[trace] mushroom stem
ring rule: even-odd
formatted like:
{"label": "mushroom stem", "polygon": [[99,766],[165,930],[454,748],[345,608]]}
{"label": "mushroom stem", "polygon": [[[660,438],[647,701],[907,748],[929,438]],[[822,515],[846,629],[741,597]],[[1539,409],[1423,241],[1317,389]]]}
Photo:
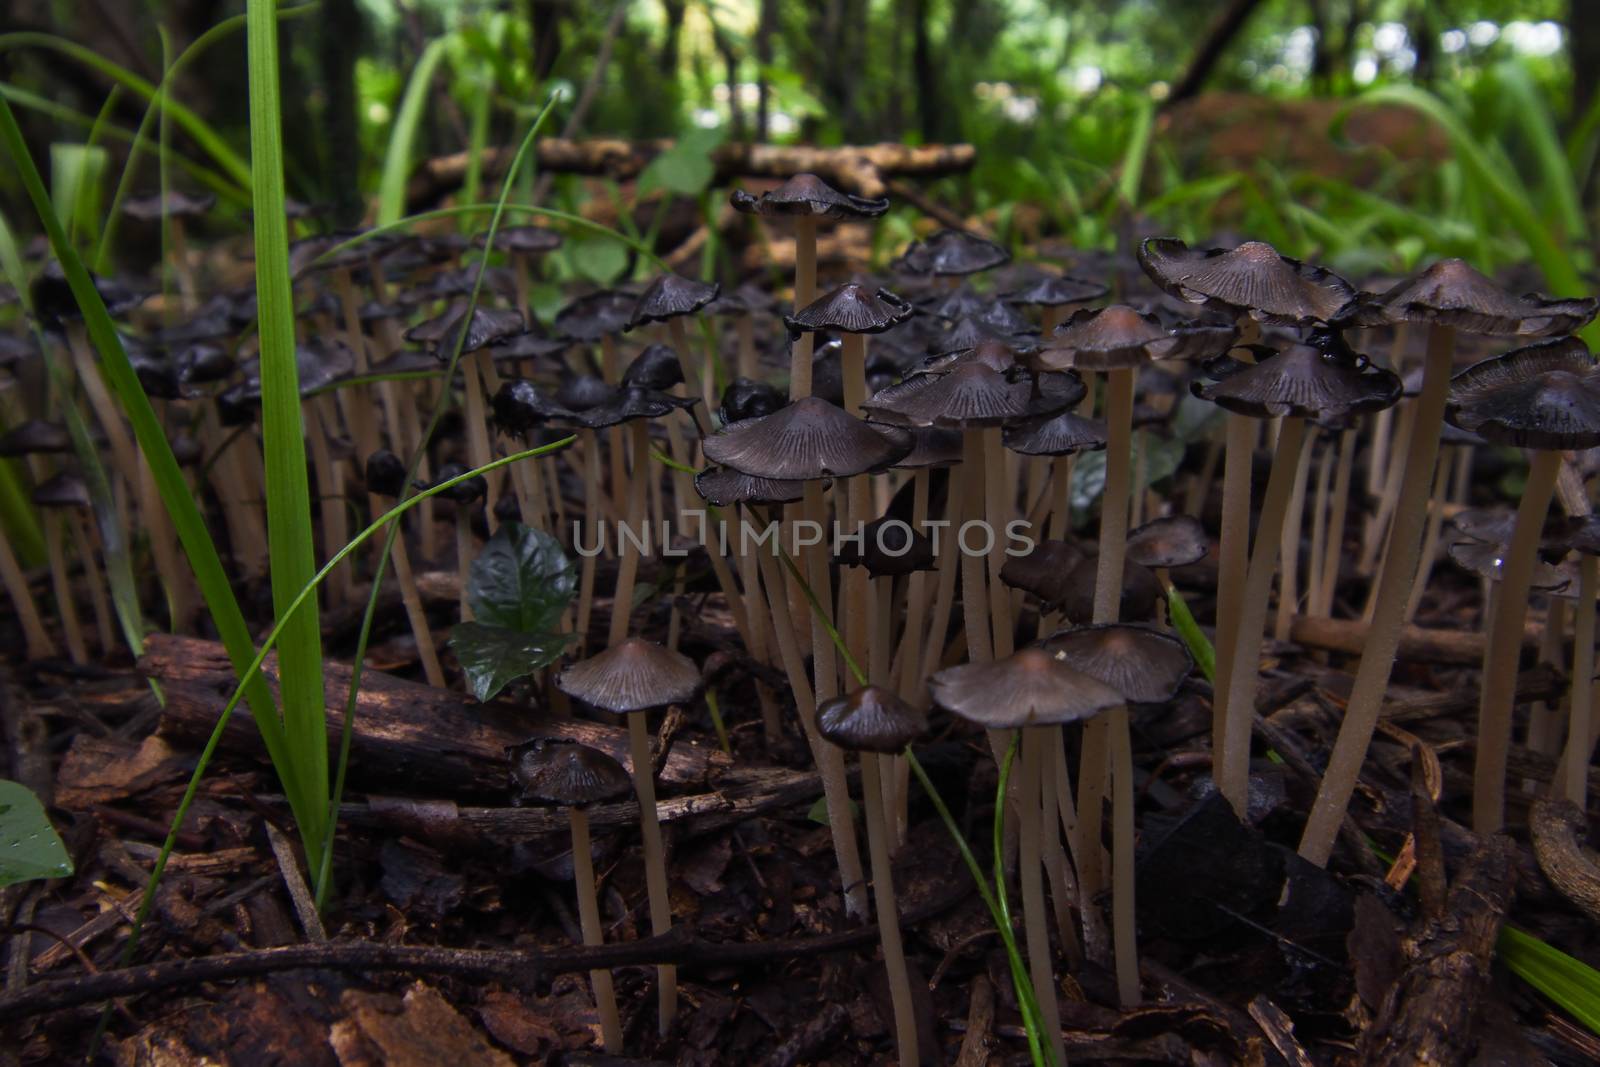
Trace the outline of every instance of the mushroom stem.
{"label": "mushroom stem", "polygon": [[599,538],[603,535],[598,522],[598,494],[595,490],[600,481],[600,446],[597,434],[592,430],[583,430],[582,435],[582,447],[585,481],[590,488],[584,495],[584,515],[581,528],[590,536],[589,550],[580,553],[582,561],[580,567],[579,597],[576,612],[576,631],[579,641],[579,656],[587,655],[589,623],[593,604]]}
{"label": "mushroom stem", "polygon": [[649,444],[647,421],[640,419],[629,424],[634,465],[632,482],[628,487],[628,502],[624,527],[619,530],[617,541],[618,569],[608,635],[608,647],[615,647],[627,637],[640,556],[640,538],[644,524],[646,472]]}
{"label": "mushroom stem", "polygon": [[[359,314],[359,302],[349,267],[339,267],[334,271],[335,287],[340,301],[344,324],[344,332],[352,355],[355,375],[366,375],[369,370],[368,354]],[[364,457],[372,454],[379,446],[378,434],[373,419],[373,396],[365,387],[338,391],[338,403],[357,447],[357,454]]]}
{"label": "mushroom stem", "polygon": [[983,523],[986,494],[983,482],[985,471],[983,430],[966,428],[963,432],[964,451],[962,464],[957,471],[963,483],[952,497],[963,504],[961,522],[953,529],[961,570],[961,598],[969,657],[972,662],[985,662],[994,658],[987,588],[987,561],[984,556],[968,553],[962,543],[961,531],[969,524]]}
{"label": "mushroom stem", "polygon": [[[420,598],[409,556],[405,533],[402,528],[396,535],[391,556],[396,578],[400,588],[402,603],[416,642],[419,658],[429,685],[439,688],[446,687],[446,679],[440,663],[428,620]],[[374,517],[384,512],[383,503],[378,497],[368,494],[369,508]]]}
{"label": "mushroom stem", "polygon": [[[1358,574],[1369,575],[1380,565],[1380,553],[1386,553],[1393,542],[1392,535],[1386,541],[1385,534],[1391,530],[1394,513],[1400,504],[1401,482],[1408,455],[1397,450],[1392,453],[1376,512],[1368,518],[1361,555],[1357,564]],[[1396,435],[1411,439],[1418,412],[1415,404],[1408,405],[1402,399],[1402,408],[1398,416]],[[1369,599],[1364,618],[1371,619],[1375,601]]]}
{"label": "mushroom stem", "polygon": [[[1300,600],[1299,579],[1299,559],[1306,493],[1312,450],[1302,446],[1287,510],[1283,518],[1280,540],[1282,563],[1278,601],[1274,625],[1274,640],[1288,640],[1291,619],[1298,608]],[[1280,429],[1279,446],[1282,449],[1283,435]]]}
{"label": "mushroom stem", "polygon": [[1015,634],[1010,591],[1000,579],[1000,572],[1006,557],[998,542],[1007,529],[1014,509],[1013,482],[1005,473],[1005,454],[999,427],[982,430],[984,457],[983,485],[984,493],[984,515],[990,547],[986,555],[990,615],[993,628],[992,640],[995,658],[1004,658],[1014,652]]}
{"label": "mushroom stem", "polygon": [[[816,220],[809,218],[798,218],[795,225],[796,255],[795,284],[795,308],[797,312],[816,299]],[[815,335],[810,332],[803,332],[792,342],[791,350],[790,400],[811,396],[813,350]]]}
{"label": "mushroom stem", "polygon": [[1322,595],[1321,582],[1323,570],[1322,562],[1325,556],[1328,537],[1328,516],[1330,487],[1335,449],[1330,445],[1324,445],[1318,457],[1316,482],[1314,490],[1311,521],[1312,535],[1307,562],[1307,613],[1314,615]]}
{"label": "mushroom stem", "polygon": [[1451,452],[1443,452],[1438,459],[1432,492],[1428,504],[1428,514],[1422,546],[1422,553],[1405,608],[1404,619],[1408,624],[1414,619],[1427,586],[1437,558],[1454,456]]}
{"label": "mushroom stem", "polygon": [[166,215],[166,221],[169,227],[169,236],[173,269],[178,288],[182,309],[185,314],[191,314],[198,306],[197,288],[195,284],[194,273],[188,262],[188,249],[184,223],[178,215]]}
{"label": "mushroom stem", "polygon": [[1251,467],[1257,428],[1255,419],[1229,412],[1226,416],[1223,490],[1216,612],[1216,662],[1217,666],[1213,702],[1213,754],[1219,756],[1224,752],[1234,644],[1238,629],[1239,599],[1247,568],[1251,503]]}
{"label": "mushroom stem", "polygon": [[[604,943],[604,934],[599,912],[595,873],[593,866],[589,822],[587,814],[580,806],[569,807],[569,821],[580,924],[584,945],[597,946]],[[623,1034],[610,971],[604,968],[589,971],[594,1001],[600,1018],[605,1050],[609,1055],[621,1055],[623,1048]]]}
{"label": "mushroom stem", "polygon": [[1506,766],[1511,732],[1516,674],[1530,585],[1542,528],[1560,469],[1562,453],[1554,449],[1533,451],[1526,485],[1518,506],[1514,531],[1503,566],[1501,586],[1485,652],[1483,678],[1480,699],[1473,797],[1473,829],[1480,834],[1496,833],[1503,827]]}
{"label": "mushroom stem", "polygon": [[920,1063],[914,1003],[904,952],[892,879],[890,848],[883,801],[881,765],[884,758],[875,753],[863,751],[860,755],[863,798],[879,930],[894,1016],[898,1062],[911,1067]]}
{"label": "mushroom stem", "polygon": [[[619,426],[610,428],[609,437],[610,496],[617,513],[623,513],[626,509],[626,488],[628,484],[624,460],[623,428]],[[608,333],[601,337],[602,362],[601,367],[603,380],[609,385],[618,385],[620,378],[619,358],[616,338]]]}
{"label": "mushroom stem", "polygon": [[[493,458],[488,434],[484,377],[487,353],[479,351],[465,354],[460,361],[464,382],[464,413],[469,461],[470,466],[476,469],[488,465]],[[494,503],[499,499],[501,482],[499,469],[485,473],[487,519],[491,533],[499,523],[494,514]]]}
{"label": "mushroom stem", "polygon": [[89,657],[66,565],[64,524],[60,516],[51,509],[46,509],[45,518],[47,547],[53,592],[62,626],[65,643],[72,663],[79,665],[87,663]]}
{"label": "mushroom stem", "polygon": [[[865,566],[845,568],[842,572],[843,598],[842,608],[847,644],[858,663],[868,663],[871,643],[869,589],[869,576]],[[866,336],[847,333],[842,337],[841,358],[844,410],[859,418],[866,396],[865,371]],[[861,474],[846,480],[837,495],[841,525],[848,535],[864,534],[864,527],[870,516],[871,485],[869,475]]]}
{"label": "mushroom stem", "polygon": [[1596,599],[1600,592],[1600,557],[1585,554],[1580,559],[1580,586],[1574,621],[1574,648],[1570,687],[1568,734],[1552,793],[1563,796],[1582,810],[1586,809],[1587,787],[1587,770],[1592,756],[1591,727],[1594,687],[1592,681],[1595,671]]}
{"label": "mushroom stem", "polygon": [[1082,967],[1082,952],[1072,914],[1072,904],[1077,898],[1075,882],[1067,860],[1061,827],[1057,820],[1059,794],[1056,787],[1057,762],[1054,745],[1061,732],[1059,728],[1051,728],[1042,743],[1049,748],[1040,757],[1041,768],[1039,821],[1043,845],[1043,861],[1050,884],[1050,891],[1060,944],[1069,969],[1076,971]]}
{"label": "mushroom stem", "polygon": [[1428,489],[1436,458],[1454,351],[1454,328],[1433,323],[1430,328],[1422,389],[1407,440],[1405,466],[1399,493],[1400,505],[1390,532],[1391,550],[1382,572],[1374,616],[1341,727],[1299,845],[1299,855],[1321,867],[1326,864],[1360,772],[1377,719],[1397,651],[1405,606],[1420,553]]}
{"label": "mushroom stem", "polygon": [[705,361],[704,374],[698,374],[684,316],[680,315],[668,320],[669,335],[685,376],[690,395],[699,395],[704,402],[690,409],[693,418],[703,434],[712,433],[709,412],[715,403],[715,385],[712,375],[712,366],[709,351]]}
{"label": "mushroom stem", "polygon": [[745,313],[738,318],[736,327],[738,343],[737,361],[736,365],[738,376],[754,379],[758,375],[754,315]]}
{"label": "mushroom stem", "polygon": [[[773,640],[771,630],[775,625],[762,590],[758,561],[745,548],[741,535],[735,543],[735,561],[747,617],[749,621],[751,643],[749,651],[757,663],[771,664]],[[782,736],[782,726],[777,705],[767,684],[758,678],[754,681],[763,727],[763,734],[768,746],[776,745]],[[726,537],[726,521],[721,536]]]}
{"label": "mushroom stem", "polygon": [[[672,925],[669,891],[660,823],[657,811],[650,744],[645,711],[635,711],[628,714],[632,775],[640,806],[640,820],[652,934],[659,936],[669,933]],[[659,1029],[663,1036],[669,1033],[677,1011],[676,967],[671,964],[657,967]]]}
{"label": "mushroom stem", "polygon": [[1320,602],[1313,605],[1311,614],[1330,618],[1343,556],[1344,533],[1356,447],[1356,430],[1345,430],[1340,436],[1325,549],[1326,555],[1321,564],[1322,569]]}
{"label": "mushroom stem", "polygon": [[1254,549],[1248,565],[1240,602],[1241,607],[1234,647],[1223,743],[1217,762],[1216,778],[1219,790],[1230,803],[1241,820],[1245,818],[1248,801],[1250,742],[1255,717],[1254,704],[1259,678],[1259,660],[1272,577],[1277,570],[1285,516],[1299,469],[1305,436],[1305,420],[1299,416],[1284,417],[1264,496]]}
{"label": "mushroom stem", "polygon": [[1019,815],[1019,874],[1027,952],[1031,978],[1041,1013],[1040,1024],[1049,1036],[1057,1063],[1067,1064],[1055,987],[1054,968],[1050,950],[1043,882],[1040,790],[1041,776],[1041,746],[1048,742],[1040,727],[1027,727],[1022,730],[1021,749],[1022,763],[1017,792]]}

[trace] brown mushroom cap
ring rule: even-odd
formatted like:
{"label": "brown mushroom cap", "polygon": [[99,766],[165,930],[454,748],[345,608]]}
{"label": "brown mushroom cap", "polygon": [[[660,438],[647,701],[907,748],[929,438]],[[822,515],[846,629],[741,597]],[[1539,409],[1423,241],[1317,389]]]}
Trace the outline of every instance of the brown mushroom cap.
{"label": "brown mushroom cap", "polygon": [[1296,417],[1315,419],[1373,412],[1399,402],[1402,387],[1399,377],[1352,354],[1332,348],[1295,342],[1274,353],[1270,349],[1258,348],[1261,353],[1272,353],[1254,365],[1229,363],[1230,373],[1217,382],[1192,384],[1194,395],[1216,403],[1228,411],[1257,418]]}
{"label": "brown mushroom cap", "polygon": [[1287,325],[1307,325],[1339,319],[1353,307],[1357,290],[1329,270],[1285,257],[1263,242],[1249,241],[1233,249],[1191,250],[1184,242],[1169,238],[1149,238],[1139,246],[1138,260],[1147,275],[1163,290],[1189,303],[1208,306],[1233,313],[1247,313],[1260,322]]}
{"label": "brown mushroom cap", "polygon": [[89,508],[92,503],[87,485],[81,477],[76,474],[64,471],[56,474],[37,486],[32,493],[32,503],[42,508]]}
{"label": "brown mushroom cap", "polygon": [[1194,661],[1181,640],[1146,627],[1118,623],[1075,627],[1057,632],[1041,643],[1045,650],[1064,659],[1068,665],[1105,684],[1122,695],[1129,703],[1156,704],[1170,702],[1194,667]]}
{"label": "brown mushroom cap", "polygon": [[[1448,549],[1449,556],[1457,564],[1477,576],[1493,581],[1500,581],[1503,576],[1504,558],[1510,550],[1505,542],[1487,542],[1470,540],[1452,543]],[[1538,590],[1557,590],[1567,586],[1571,577],[1549,563],[1539,560],[1535,564],[1529,587]]]}
{"label": "brown mushroom cap", "polygon": [[1355,316],[1364,325],[1395,324],[1408,321],[1435,322],[1469,333],[1529,336],[1552,336],[1574,331],[1595,317],[1597,305],[1596,299],[1554,299],[1535,294],[1516,297],[1460,259],[1444,259],[1365,302]]}
{"label": "brown mushroom cap", "polygon": [[927,721],[924,713],[885,688],[869,685],[824,703],[817,709],[817,731],[823,738],[845,750],[897,754],[926,731]]}
{"label": "brown mushroom cap", "polygon": [[512,752],[512,780],[520,790],[519,801],[572,806],[582,806],[624,795],[632,789],[631,779],[622,765],[605,753],[577,742],[551,739],[539,739],[517,747]]}
{"label": "brown mushroom cap", "polygon": [[1002,299],[1014,304],[1029,306],[1060,306],[1097,300],[1105,296],[1109,290],[1104,284],[1065,275],[1045,274],[1034,279],[1027,284],[1003,294]]}
{"label": "brown mushroom cap", "polygon": [[562,692],[596,708],[616,713],[639,711],[691,701],[701,688],[701,674],[691,659],[661,645],[636,637],[630,637],[602,653],[574,664],[559,675],[555,683]]}
{"label": "brown mushroom cap", "polygon": [[594,342],[606,335],[617,335],[627,329],[638,300],[638,296],[618,290],[602,290],[577,298],[558,311],[553,321],[553,327],[559,334],[577,341]]}
{"label": "brown mushroom cap", "polygon": [[725,507],[743,503],[765,504],[770,503],[790,503],[802,499],[805,482],[796,480],[779,480],[757,477],[724,467],[711,467],[696,473],[693,484],[701,497],[714,506]]}
{"label": "brown mushroom cap", "polygon": [[1010,260],[1010,252],[994,242],[960,230],[942,229],[925,239],[913,241],[901,255],[891,263],[892,269],[906,273],[942,276],[963,275],[981,272],[1002,265]]}
{"label": "brown mushroom cap", "polygon": [[999,575],[1002,582],[1010,588],[1020,589],[1036,597],[1045,605],[1053,605],[1060,602],[1067,594],[1066,579],[1084,558],[1084,552],[1070,542],[1052,539],[1042,539],[1035,542],[1031,550],[1026,554],[1009,556],[1003,564]]}
{"label": "brown mushroom cap", "polygon": [[1155,315],[1142,313],[1125,305],[1111,305],[1103,308],[1079,310],[1056,329],[1041,349],[1031,356],[1031,364],[1038,369],[1065,369],[1106,370],[1141,366],[1155,360],[1178,359],[1208,359],[1223,354],[1239,335],[1236,326],[1190,323],[1168,330]]}
{"label": "brown mushroom cap", "polygon": [[915,308],[903,298],[888,290],[851,282],[828,292],[794,314],[784,316],[785,325],[794,333],[813,332],[823,330],[860,334],[879,333],[905,320],[915,313]]}
{"label": "brown mushroom cap", "polygon": [[1523,347],[1471,367],[1452,378],[1445,416],[1450,423],[1493,442],[1537,449],[1584,449],[1600,446],[1600,371],[1586,345],[1578,338],[1562,338]]}
{"label": "brown mushroom cap", "polygon": [[[1152,570],[1130,558],[1125,558],[1121,596],[1119,602],[1118,619],[1125,622],[1141,622],[1154,616],[1156,602],[1162,599],[1163,589]],[[1098,552],[1085,556],[1062,580],[1062,595],[1056,604],[1069,620],[1089,620],[1093,618],[1098,562]]]}
{"label": "brown mushroom cap", "polygon": [[639,297],[629,318],[627,328],[632,329],[647,323],[664,321],[697,312],[715,299],[720,292],[720,285],[703,283],[669,272],[654,279]]}
{"label": "brown mushroom cap", "polygon": [[1081,400],[1086,390],[1077,377],[1052,373],[1033,380],[1024,377],[1014,381],[982,362],[966,363],[945,374],[917,376],[877,393],[863,405],[874,419],[910,426],[932,426],[967,429],[1001,425],[1010,421],[1052,414],[1069,408]]}
{"label": "brown mushroom cap", "polygon": [[848,477],[887,467],[910,451],[910,435],[894,433],[892,427],[875,427],[820,398],[806,396],[769,415],[743,420],[725,427],[704,440],[704,452],[709,461],[758,477],[780,480],[814,480],[827,477]]}
{"label": "brown mushroom cap", "polygon": [[964,664],[939,671],[928,681],[934,703],[963,718],[987,728],[1004,729],[1069,723],[1083,720],[1127,702],[1120,693],[1041,648],[1029,646],[1002,660]]}
{"label": "brown mushroom cap", "polygon": [[1208,551],[1209,543],[1203,527],[1196,518],[1186,515],[1172,515],[1152,520],[1128,532],[1126,539],[1127,557],[1146,567],[1165,568],[1188,566],[1204,558]]}
{"label": "brown mushroom cap", "polygon": [[1050,417],[1017,423],[1006,427],[1001,438],[1006,448],[1024,455],[1064,456],[1085,450],[1105,449],[1108,439],[1108,428],[1103,420],[1081,416],[1069,410]]}
{"label": "brown mushroom cap", "polygon": [[840,192],[815,174],[801,172],[776,188],[756,197],[737,189],[730,196],[730,202],[735,209],[743,213],[775,217],[807,217],[835,219],[860,218],[875,218],[885,213],[890,205],[887,199],[873,199]]}

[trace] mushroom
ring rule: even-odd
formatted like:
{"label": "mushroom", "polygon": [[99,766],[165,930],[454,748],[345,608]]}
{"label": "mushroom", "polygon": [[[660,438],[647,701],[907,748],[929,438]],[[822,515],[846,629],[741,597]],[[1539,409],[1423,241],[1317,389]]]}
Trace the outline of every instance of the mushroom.
{"label": "mushroom", "polygon": [[[456,549],[458,573],[460,622],[471,621],[473,617],[469,601],[470,566],[476,551],[471,525],[471,509],[474,504],[486,498],[488,486],[483,476],[477,475],[441,491],[439,495],[455,504]],[[467,473],[468,469],[458,463],[447,463],[440,468],[435,485],[444,484]]]}
{"label": "mushroom", "polygon": [[[430,626],[415,581],[403,526],[395,535],[391,557],[400,588],[402,602],[417,646],[419,659],[429,684],[439,688],[446,687],[446,679],[438,657]],[[394,453],[383,448],[367,457],[364,468],[364,479],[368,495],[369,508],[374,516],[383,513],[383,499],[395,500],[403,494],[406,476],[406,464]]]}
{"label": "mushroom", "polygon": [[[625,637],[627,611],[614,608],[611,643],[606,651],[575,664],[557,676],[557,687],[567,695],[603,711],[628,715],[631,773],[640,806],[642,834],[652,932],[659,936],[670,932],[672,921],[665,857],[656,803],[654,777],[646,713],[650,709],[689,702],[700,691],[701,673],[687,657],[643,638]],[[660,1033],[668,1034],[677,1011],[676,967],[664,965],[657,967]]]}
{"label": "mushroom", "polygon": [[[631,330],[645,324],[659,322],[667,324],[672,343],[678,353],[682,374],[692,374],[695,366],[684,318],[697,313],[718,296],[721,285],[701,283],[669,272],[653,280],[640,296],[630,317],[627,328]],[[716,397],[716,353],[714,347],[707,349],[702,375],[692,391],[704,400],[704,409],[698,409],[696,415],[702,432],[710,432],[709,411]],[[678,456],[679,462],[688,462],[685,456]]]}
{"label": "mushroom", "polygon": [[1002,298],[1010,303],[1041,308],[1041,333],[1048,337],[1059,324],[1066,308],[1103,298],[1109,292],[1108,287],[1103,284],[1066,275],[1042,274],[1025,285],[1002,294]]}
{"label": "mushroom", "polygon": [[1389,533],[1390,550],[1373,603],[1372,622],[1345,715],[1298,849],[1301,856],[1322,866],[1327,861],[1363,763],[1394,662],[1405,609],[1420,556],[1423,528],[1452,368],[1457,331],[1537,337],[1563,333],[1594,318],[1595,300],[1548,300],[1537,297],[1512,298],[1460,260],[1443,260],[1364,303],[1355,313],[1362,325],[1425,323],[1429,329],[1423,379],[1405,451],[1404,468],[1397,492],[1398,505]]}
{"label": "mushroom", "polygon": [[[562,233],[547,227],[532,225],[501,227],[494,234],[493,248],[508,254],[513,264],[516,308],[527,322],[534,321],[529,297],[531,289],[530,264],[531,257],[543,255],[560,248],[564,240]],[[473,242],[476,247],[486,247],[488,233],[476,235]]]}
{"label": "mushroom", "polygon": [[[32,502],[44,512],[52,586],[69,655],[73,664],[82,665],[88,662],[89,656],[67,568],[65,544],[67,534],[63,514],[89,509],[91,502],[87,487],[80,477],[67,473],[59,473],[35,488],[32,494]],[[80,544],[80,553],[87,562],[90,555],[89,546],[83,541],[84,531],[80,520],[74,523],[74,533]],[[102,647],[109,647],[108,633],[109,623],[102,607],[97,602],[97,613],[102,615]]]}
{"label": "mushroom", "polygon": [[189,255],[185,232],[185,218],[203,218],[216,204],[215,194],[193,195],[177,190],[126,197],[121,205],[123,213],[133,219],[146,222],[165,220],[171,244],[170,257],[185,310],[192,310],[198,303],[194,274],[189,262]]}
{"label": "mushroom", "polygon": [[965,231],[945,228],[938,230],[927,238],[914,241],[890,265],[892,270],[913,274],[947,277],[965,276],[993,269],[1010,261],[1010,254],[1000,245]]}
{"label": "mushroom", "polygon": [[[531,801],[567,807],[581,931],[585,945],[604,945],[604,932],[600,918],[587,806],[627,793],[631,780],[622,766],[606,754],[576,742],[540,739],[512,751],[512,777],[520,791],[518,803]],[[615,1056],[623,1054],[623,1035],[610,970],[590,970],[590,981],[607,1054]]]}
{"label": "mushroom", "polygon": [[844,750],[858,752],[862,771],[862,790],[880,938],[889,984],[895,1024],[897,1057],[900,1064],[914,1065],[920,1062],[914,1001],[899,928],[899,917],[892,880],[891,845],[884,801],[883,757],[900,753],[927,729],[925,714],[886,688],[869,685],[821,705],[817,713],[817,730],[823,738]]}

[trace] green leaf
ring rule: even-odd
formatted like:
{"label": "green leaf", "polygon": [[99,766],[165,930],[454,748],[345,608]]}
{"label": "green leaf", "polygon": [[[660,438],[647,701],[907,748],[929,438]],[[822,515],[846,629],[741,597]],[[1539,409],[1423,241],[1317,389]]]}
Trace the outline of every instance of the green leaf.
{"label": "green leaf", "polygon": [[[1132,470],[1136,479],[1139,468],[1138,456],[1142,450],[1145,454],[1146,462],[1143,480],[1131,487],[1136,492],[1172,475],[1181,463],[1185,446],[1181,441],[1159,438],[1147,433],[1136,433],[1134,437]],[[1083,453],[1078,456],[1072,472],[1071,503],[1074,511],[1085,512],[1103,494],[1105,479],[1105,451]]]}
{"label": "green leaf", "polygon": [[1175,586],[1168,584],[1165,589],[1169,616],[1174,629],[1187,647],[1197,666],[1208,681],[1215,682],[1215,650],[1212,642],[1208,639],[1191,613],[1181,593]]}
{"label": "green leaf", "polygon": [[0,779],[0,887],[33,880],[70,876],[74,869],[62,841],[50,823],[41,803],[31,791],[17,782]]}
{"label": "green leaf", "polygon": [[570,241],[568,248],[574,270],[586,279],[603,286],[608,286],[615,282],[627,267],[628,257],[626,248],[616,241],[601,237]]}
{"label": "green leaf", "polygon": [[1600,972],[1519,929],[1506,925],[1501,931],[1497,945],[1498,956],[1514,974],[1526,981],[1593,1032],[1600,1035]]}
{"label": "green leaf", "polygon": [[684,196],[697,196],[711,186],[716,171],[710,154],[724,140],[725,132],[719,129],[694,129],[683,134],[673,146],[650,162],[641,173],[638,182],[639,195],[658,190]]}
{"label": "green leaf", "polygon": [[528,633],[505,627],[477,622],[459,623],[452,631],[451,644],[474,695],[481,703],[491,700],[510,682],[533,673],[554,662],[576,635],[548,631]]}
{"label": "green leaf", "polygon": [[406,185],[412,169],[413,146],[424,112],[432,96],[431,91],[436,68],[445,57],[451,39],[447,36],[434,39],[423,50],[414,67],[392,127],[380,178],[377,220],[380,224],[394,222],[405,214]]}
{"label": "green leaf", "polygon": [[504,522],[471,565],[467,592],[469,605],[477,621],[524,634],[542,634],[555,629],[561,616],[574,597],[578,574],[557,540],[542,531],[525,527],[515,522]]}
{"label": "green leaf", "polygon": [[[830,822],[827,799],[825,796],[816,799],[808,811],[807,818],[811,821],[823,826],[829,826]],[[854,801],[848,801],[852,821],[857,817],[858,809]]]}

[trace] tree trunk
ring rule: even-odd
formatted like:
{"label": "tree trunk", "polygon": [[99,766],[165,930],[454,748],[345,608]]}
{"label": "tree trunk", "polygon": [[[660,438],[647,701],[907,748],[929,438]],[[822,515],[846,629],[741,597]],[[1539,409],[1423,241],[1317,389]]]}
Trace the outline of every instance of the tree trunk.
{"label": "tree trunk", "polygon": [[1572,68],[1578,74],[1573,80],[1573,103],[1569,123],[1574,126],[1582,120],[1594,103],[1597,90],[1593,72],[1600,69],[1600,7],[1591,0],[1569,0],[1567,18],[1568,49]]}
{"label": "tree trunk", "polygon": [[362,32],[361,14],[355,0],[325,0],[322,11],[324,30],[319,39],[319,54],[325,97],[324,123],[327,148],[324,158],[323,185],[332,207],[335,224],[340,229],[352,228],[360,222],[364,207],[358,180],[358,153],[359,147],[355,68]]}
{"label": "tree trunk", "polygon": [[930,30],[931,0],[909,0],[912,4],[914,83],[916,87],[919,125],[924,143],[940,143],[943,112],[939,98],[939,80],[934,57]]}
{"label": "tree trunk", "polygon": [[1237,38],[1250,17],[1260,5],[1261,0],[1231,0],[1227,7],[1219,13],[1183,75],[1165,102],[1169,107],[1197,95],[1221,59],[1228,46]]}

